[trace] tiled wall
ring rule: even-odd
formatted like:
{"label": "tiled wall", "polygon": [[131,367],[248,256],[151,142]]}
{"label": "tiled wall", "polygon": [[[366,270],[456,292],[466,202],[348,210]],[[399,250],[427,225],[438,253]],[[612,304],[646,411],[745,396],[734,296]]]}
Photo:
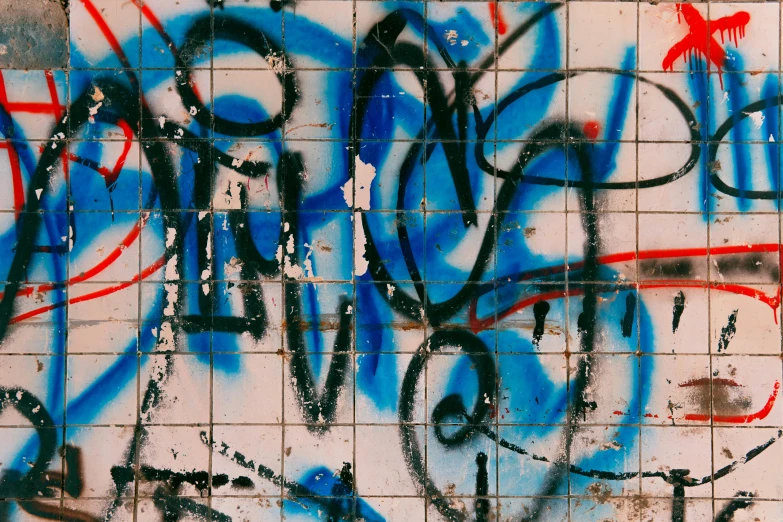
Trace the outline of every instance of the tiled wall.
{"label": "tiled wall", "polygon": [[780,323],[781,3],[738,3],[290,0],[0,0],[0,487],[0,520],[290,522],[783,521],[783,370]]}

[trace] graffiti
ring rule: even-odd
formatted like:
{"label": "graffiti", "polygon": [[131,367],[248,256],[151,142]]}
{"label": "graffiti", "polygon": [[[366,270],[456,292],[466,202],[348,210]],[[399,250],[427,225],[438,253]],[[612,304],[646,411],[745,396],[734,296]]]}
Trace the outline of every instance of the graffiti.
{"label": "graffiti", "polygon": [[[629,30],[626,4],[548,4],[495,2],[144,1],[79,0],[64,4],[70,27],[68,64],[0,69],[0,168],[7,188],[0,198],[0,438],[0,519],[92,521],[152,520],[386,520],[503,521],[780,519],[781,411],[780,122],[779,57],[766,47],[774,6],[639,5]],[[593,18],[600,9],[608,29],[597,35]]]}
{"label": "graffiti", "polygon": [[[728,33],[729,42],[733,42],[739,47],[739,39],[744,37],[745,29],[750,20],[750,15],[745,11],[740,11],[732,15],[707,22],[697,10],[690,4],[677,4],[677,15],[679,24],[681,13],[689,28],[689,34],[673,46],[664,58],[663,63],[663,70],[672,70],[674,61],[682,57],[688,62],[688,54],[695,54],[698,61],[703,54],[709,67],[712,63],[717,67],[719,74],[723,68],[726,60],[726,54],[721,45],[725,44],[724,33]],[[718,31],[722,42],[718,43],[711,35]]]}

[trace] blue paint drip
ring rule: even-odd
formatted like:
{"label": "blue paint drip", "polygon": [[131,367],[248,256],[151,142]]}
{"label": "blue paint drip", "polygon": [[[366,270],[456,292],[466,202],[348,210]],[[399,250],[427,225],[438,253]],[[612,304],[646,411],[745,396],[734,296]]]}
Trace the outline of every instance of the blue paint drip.
{"label": "blue paint drip", "polygon": [[724,75],[729,94],[729,105],[734,125],[730,132],[732,142],[731,147],[734,164],[735,184],[739,192],[737,200],[737,206],[740,211],[748,211],[753,202],[742,195],[751,188],[751,163],[749,147],[744,143],[740,143],[748,140],[746,129],[740,122],[743,118],[742,109],[749,104],[746,90],[744,86],[744,74],[734,73],[733,70],[741,70],[743,62],[738,54],[733,61],[727,61],[727,69]]}

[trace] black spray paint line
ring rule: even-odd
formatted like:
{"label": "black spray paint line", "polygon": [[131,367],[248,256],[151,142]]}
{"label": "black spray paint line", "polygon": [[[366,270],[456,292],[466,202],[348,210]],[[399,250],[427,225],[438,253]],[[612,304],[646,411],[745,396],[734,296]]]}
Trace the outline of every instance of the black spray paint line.
{"label": "black spray paint line", "polygon": [[[350,372],[352,329],[352,307],[348,296],[343,296],[338,306],[339,328],[334,343],[333,352],[322,393],[317,390],[317,381],[309,361],[304,335],[307,326],[301,315],[303,285],[284,273],[283,277],[284,285],[286,332],[290,354],[290,367],[297,403],[307,423],[310,431],[320,432],[327,431],[336,414],[338,399],[345,385],[346,375]],[[291,160],[284,188],[284,208],[295,210],[301,197],[301,174],[304,170],[300,155],[295,155]],[[295,244],[299,227],[298,212],[286,212],[287,218],[283,236],[287,244]],[[286,263],[292,266],[299,264],[298,252],[295,248],[292,253],[287,254]]]}
{"label": "black spray paint line", "polygon": [[[291,113],[298,101],[299,93],[296,87],[296,74],[289,74],[293,67],[288,57],[274,40],[253,26],[237,18],[221,14],[213,17],[209,15],[196,20],[185,35],[185,44],[176,58],[177,67],[186,70],[181,74],[175,76],[177,90],[185,107],[196,108],[194,117],[205,129],[214,125],[214,132],[237,137],[251,137],[265,135],[281,127],[283,122]],[[228,120],[208,110],[194,90],[192,66],[199,55],[198,51],[213,40],[224,40],[246,46],[265,60],[269,56],[280,57],[283,65],[280,71],[273,71],[284,90],[284,101],[279,113],[262,121],[247,123]]]}
{"label": "black spray paint line", "polygon": [[737,511],[750,507],[754,502],[750,499],[755,495],[751,492],[739,491],[734,496],[736,497],[718,513],[716,515],[714,522],[730,522],[734,520],[734,516]]}
{"label": "black spray paint line", "polygon": [[[456,105],[443,105],[439,76],[423,72],[426,61],[420,48],[410,44],[395,42],[406,26],[408,17],[420,20],[421,16],[410,10],[403,9],[393,12],[371,30],[361,47],[360,56],[373,67],[357,78],[356,99],[351,118],[351,128],[362,128],[362,123],[371,92],[384,73],[381,69],[397,64],[409,65],[429,96],[433,116],[417,139],[422,140],[429,132],[435,132],[442,139],[441,129],[451,136],[454,129],[447,129]],[[675,173],[655,179],[630,184],[604,183],[581,180],[561,180],[523,176],[522,168],[535,157],[528,148],[540,153],[554,146],[537,144],[523,149],[513,175],[499,176],[512,182],[503,184],[495,206],[499,210],[505,210],[511,202],[519,181],[547,185],[609,189],[641,188],[663,185],[687,174],[699,158],[698,133],[690,129],[695,141],[688,161]],[[425,299],[412,256],[407,233],[403,226],[398,226],[400,245],[419,300],[413,298],[403,291],[398,291],[387,298],[385,284],[391,278],[378,253],[366,220],[362,214],[362,225],[365,230],[366,244],[366,257],[370,264],[370,272],[381,294],[394,309],[411,318],[420,318]],[[475,285],[466,285],[455,296],[441,303],[426,302],[428,320],[436,326],[455,314],[464,303],[471,299],[476,290],[467,288]],[[474,265],[467,280],[473,282],[481,277],[492,249],[495,229],[504,219],[503,213],[497,219],[493,213]],[[473,103],[473,111],[479,136],[475,149],[476,159],[481,169],[494,177],[496,169],[484,159],[482,147],[494,119],[493,113],[484,121],[477,104]],[[564,80],[566,75],[555,73],[522,86],[502,102],[504,108],[526,94]],[[412,166],[418,163],[422,152],[420,144],[414,143],[400,173],[397,211],[402,211],[405,190]],[[577,126],[559,122],[529,138],[561,140],[567,134],[577,138],[581,131]],[[559,6],[551,5],[539,11],[513,32],[500,48],[503,53],[512,43]],[[642,79],[660,90],[678,109],[687,123],[695,119],[686,103],[668,88]],[[433,41],[440,55],[451,69],[459,68],[440,41]],[[465,194],[460,188],[463,177],[458,169],[450,168],[458,194]],[[467,221],[471,212],[472,202],[459,201]],[[425,152],[424,162],[435,148],[431,144]],[[470,80],[474,83],[481,77],[482,73],[475,73]],[[355,170],[354,157],[350,156],[351,173]],[[489,56],[484,62],[491,64],[495,58]],[[607,71],[611,74],[628,74],[621,71]],[[577,152],[581,157],[586,149],[581,147]],[[455,153],[450,148],[447,157]],[[580,164],[586,158],[580,157]]]}
{"label": "black spray paint line", "polygon": [[[731,115],[719,126],[714,134],[709,139],[707,166],[715,163],[719,148],[724,142],[723,140],[729,132],[735,126],[751,115],[783,104],[783,95],[778,95],[753,102]],[[720,176],[720,171],[716,169],[711,169],[710,182],[717,190],[734,198],[743,198],[757,200],[778,200],[781,196],[777,190],[747,190],[728,185]]]}
{"label": "black spray paint line", "polygon": [[718,343],[717,352],[719,353],[728,349],[729,344],[735,335],[736,333],[736,323],[738,312],[738,310],[735,310],[729,315],[727,324],[722,329],[720,338]]}
{"label": "black spray paint line", "polygon": [[[524,448],[499,437],[489,426],[484,424],[474,427],[474,429],[502,447],[520,455],[526,456],[535,461],[547,463],[557,467],[565,468],[569,473],[602,480],[615,480],[622,481],[637,477],[650,478],[659,478],[670,484],[681,484],[685,487],[696,487],[721,479],[757,457],[783,437],[783,430],[778,430],[777,434],[758,446],[751,449],[745,455],[711,474],[700,478],[692,478],[687,473],[683,474],[683,470],[673,469],[668,473],[661,471],[644,471],[640,473],[636,471],[618,472],[592,469],[588,470],[573,464],[567,464],[563,462],[530,452]],[[465,414],[463,418],[470,419],[469,415]]]}
{"label": "black spray paint line", "polygon": [[533,344],[537,349],[544,333],[544,330],[546,317],[551,307],[547,301],[537,301],[533,307],[533,311],[535,322],[533,333]]}
{"label": "black spray paint line", "polygon": [[163,487],[158,487],[153,495],[153,502],[157,508],[163,512],[163,522],[176,522],[185,518],[185,514],[195,515],[196,520],[208,520],[216,522],[232,522],[232,518],[222,513],[211,507],[197,502],[191,499],[169,494]]}
{"label": "black spray paint line", "polygon": [[[55,163],[65,142],[63,137],[69,137],[90,119],[91,91],[99,88],[109,102],[103,104],[116,110],[117,114],[98,113],[96,119],[114,118],[109,124],[121,118],[127,121],[135,135],[139,137],[138,116],[139,110],[144,121],[155,120],[146,105],[139,106],[135,97],[123,86],[115,82],[100,80],[90,86],[69,108],[71,125],[67,127],[65,118],[53,129],[50,145],[44,148],[28,191],[25,208],[28,218],[19,223],[20,232],[14,259],[8,277],[10,281],[0,305],[0,339],[5,335],[12,313],[14,299],[30,259],[30,254],[36,250],[33,239],[39,226],[39,218],[35,213],[39,198],[32,195],[37,188],[46,191],[49,167]],[[196,198],[203,202],[209,200],[216,162],[252,177],[258,177],[268,170],[268,164],[247,162],[237,166],[231,157],[219,151],[196,145],[194,150],[206,160],[197,163]],[[174,171],[162,141],[153,140],[142,149],[151,167],[161,208],[167,210],[179,208]],[[257,338],[265,327],[265,312],[260,295],[245,292],[245,311],[249,317],[243,321],[230,321],[236,318],[214,318],[212,328],[232,330],[248,330]],[[154,407],[160,403],[164,382],[172,370],[170,356],[166,355],[166,370],[150,380],[144,393],[142,403],[142,414],[150,415]],[[177,274],[182,272],[182,237],[184,230],[175,214],[166,212],[164,216],[164,227],[177,230],[174,244],[166,248],[165,256],[169,261],[173,256],[177,261]],[[265,123],[256,124],[255,131],[262,131],[279,124],[295,103],[297,95],[294,89],[294,76],[289,74],[283,82],[288,92],[286,99],[290,102],[279,116]],[[180,300],[175,299],[173,326],[178,326],[188,330],[201,331],[210,320],[197,317],[181,317],[180,312]],[[163,137],[180,140],[184,136],[196,138],[192,133],[168,122],[159,136],[155,125],[145,128],[145,138]],[[135,461],[138,446],[146,442],[146,431],[138,423],[126,455],[126,464],[130,465]],[[237,20],[221,20],[220,37],[238,41],[231,29]],[[120,503],[123,487],[117,487],[117,498],[107,513],[107,521],[112,519]],[[245,256],[247,268],[258,268],[260,272],[271,272],[267,263],[251,263],[252,256]],[[206,34],[210,21],[208,17],[205,22],[193,24],[192,33]],[[206,226],[198,226],[199,243],[207,243],[209,230]],[[184,99],[191,94],[185,81],[178,81],[177,86]],[[268,40],[253,31],[253,40],[269,46]],[[222,122],[225,133],[236,134],[230,122]],[[212,307],[201,298],[198,303],[203,311]],[[174,350],[178,345],[177,328],[173,328]],[[199,266],[203,269],[209,261],[199,255]],[[186,148],[198,142],[178,141]],[[74,513],[69,519],[84,520],[80,515]],[[109,103],[113,98],[121,103]],[[249,132],[247,126],[239,131]],[[174,282],[180,291],[180,282]],[[232,221],[232,226],[236,231],[237,227]]]}
{"label": "black spray paint line", "polygon": [[487,468],[488,458],[484,452],[478,452],[476,459],[477,469],[476,482],[476,498],[475,502],[476,522],[488,522],[490,511],[490,501],[487,497],[489,490],[489,481]]}
{"label": "black spray paint line", "polygon": [[[246,456],[238,451],[231,453],[229,444],[213,442],[214,449],[221,455],[238,465],[254,472],[261,478],[285,489],[291,498],[302,498],[317,504],[323,508],[326,514],[334,520],[348,520],[341,517],[350,517],[354,515],[352,506],[348,506],[343,502],[346,497],[353,497],[355,494],[353,490],[353,477],[350,471],[350,464],[345,463],[340,471],[340,487],[337,491],[333,491],[334,495],[328,497],[318,494],[307,487],[295,481],[289,480],[260,463],[256,463],[252,460],[248,460]],[[209,447],[209,441],[207,433],[202,431],[200,435],[201,441]],[[350,481],[350,486],[343,483],[344,479]]]}
{"label": "black spray paint line", "polygon": [[[59,504],[42,502],[41,499],[52,499],[61,497],[60,490],[74,497],[80,496],[83,491],[81,450],[67,444],[63,449],[66,466],[66,473],[47,469],[52,463],[57,447],[57,430],[49,413],[37,397],[22,388],[8,388],[0,387],[0,415],[9,405],[30,422],[38,437],[39,443],[38,453],[33,463],[28,462],[29,469],[24,475],[16,470],[5,470],[0,475],[0,498],[15,499],[18,506],[29,514],[45,519],[72,522],[98,522],[94,516],[69,508],[60,508]],[[9,510],[12,502],[1,502],[0,507],[0,520],[10,520]]]}
{"label": "black spray paint line", "polygon": [[[598,407],[595,401],[589,401],[586,395],[592,375],[593,358],[592,353],[595,347],[597,306],[597,288],[591,284],[586,284],[583,289],[582,310],[577,319],[581,356],[578,361],[572,384],[567,384],[567,393],[574,399],[568,403],[567,424],[562,437],[562,455],[558,458],[560,462],[569,460],[573,439],[578,429],[580,416],[585,421],[587,409],[594,410]],[[598,216],[595,212],[596,195],[593,184],[595,174],[588,147],[592,146],[585,142],[576,142],[572,146],[576,153],[581,178],[585,182],[579,202],[582,211],[581,221],[585,234],[585,240],[583,246],[583,281],[594,281],[598,279],[598,267],[597,260],[600,249],[600,240]],[[559,464],[548,471],[540,494],[544,497],[554,496],[563,481],[568,480],[568,467]],[[526,519],[532,522],[545,519],[547,499],[539,497],[534,500],[530,514]],[[570,125],[568,137],[586,139],[583,131]],[[571,358],[566,358],[569,368]]]}
{"label": "black spray paint line", "polygon": [[[407,369],[401,386],[399,402],[399,411],[401,446],[409,470],[416,483],[417,490],[431,498],[432,503],[444,518],[450,522],[466,522],[466,513],[454,508],[451,503],[434,483],[424,464],[424,456],[413,421],[419,381],[427,361],[433,354],[439,352],[446,346],[457,348],[471,360],[471,368],[477,373],[478,389],[472,413],[468,413],[460,395],[449,395],[436,405],[433,415],[434,431],[438,442],[449,448],[455,449],[468,441],[489,419],[490,406],[495,407],[496,402],[495,395],[497,373],[494,358],[489,356],[490,352],[482,340],[470,332],[461,330],[437,330],[428,341],[420,346]],[[450,435],[445,434],[441,423],[446,419],[458,419],[468,417],[468,424]]]}
{"label": "black spray paint line", "polygon": [[[680,482],[674,484],[672,503],[672,522],[685,522],[685,488]],[[672,472],[679,471],[686,471],[684,470],[672,470]]]}
{"label": "black spray paint line", "polygon": [[635,318],[636,301],[634,293],[630,292],[626,298],[626,307],[624,315],[621,321],[622,335],[627,338],[631,337]]}
{"label": "black spray paint line", "polygon": [[679,326],[681,317],[684,311],[686,303],[685,294],[680,290],[674,299],[673,311],[672,328],[672,333],[676,333]]}

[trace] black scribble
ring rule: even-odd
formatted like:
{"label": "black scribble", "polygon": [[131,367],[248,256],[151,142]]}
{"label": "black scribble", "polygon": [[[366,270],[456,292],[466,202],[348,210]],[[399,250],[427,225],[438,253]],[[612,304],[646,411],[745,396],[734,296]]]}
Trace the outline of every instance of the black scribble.
{"label": "black scribble", "polygon": [[734,310],[729,316],[727,324],[722,329],[720,338],[718,344],[717,352],[719,353],[727,350],[730,342],[736,334],[736,323],[738,310]]}

